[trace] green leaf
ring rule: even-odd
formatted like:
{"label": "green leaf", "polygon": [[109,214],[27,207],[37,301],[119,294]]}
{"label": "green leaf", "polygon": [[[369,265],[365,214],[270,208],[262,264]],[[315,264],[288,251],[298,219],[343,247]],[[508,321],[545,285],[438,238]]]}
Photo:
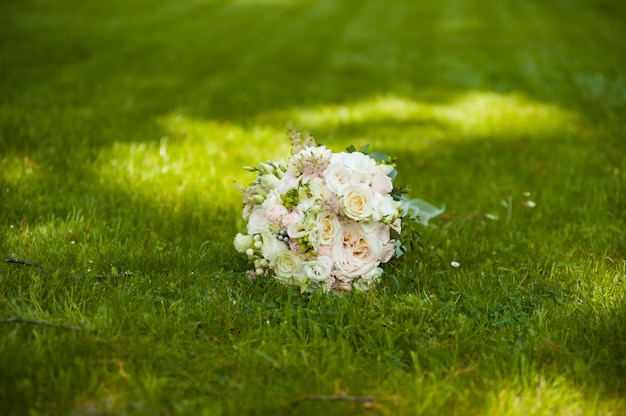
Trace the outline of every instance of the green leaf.
{"label": "green leaf", "polygon": [[389,157],[387,154],[380,152],[373,152],[368,155],[368,156],[375,160],[378,163],[380,163],[388,161]]}

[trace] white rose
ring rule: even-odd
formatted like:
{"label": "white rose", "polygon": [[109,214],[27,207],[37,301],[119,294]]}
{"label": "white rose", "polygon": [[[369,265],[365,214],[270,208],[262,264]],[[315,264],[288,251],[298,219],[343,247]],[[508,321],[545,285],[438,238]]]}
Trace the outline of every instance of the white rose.
{"label": "white rose", "polygon": [[376,267],[368,273],[364,275],[359,278],[354,280],[353,284],[353,288],[357,291],[365,292],[370,290],[379,279],[383,272],[383,271],[380,267]]}
{"label": "white rose", "polygon": [[269,227],[269,223],[266,215],[266,211],[263,207],[259,206],[255,206],[253,210],[248,219],[247,230],[249,235],[260,234]]}
{"label": "white rose", "polygon": [[268,231],[264,231],[261,236],[262,238],[262,243],[261,252],[264,258],[268,260],[271,266],[273,266],[275,260],[278,255],[283,251],[288,250],[287,244],[277,239],[272,233]]}
{"label": "white rose", "polygon": [[344,162],[348,168],[349,168],[354,172],[360,172],[367,173],[371,175],[375,173],[376,167],[376,161],[370,157],[362,153],[358,152],[348,153],[344,158]]}
{"label": "white rose", "polygon": [[395,168],[391,165],[381,163],[376,165],[376,172],[379,172],[385,175],[389,175],[393,170]]}
{"label": "white rose", "polygon": [[322,282],[326,280],[330,274],[333,264],[333,260],[327,257],[321,256],[314,260],[307,261],[303,263],[303,272],[311,281],[316,282]]}
{"label": "white rose", "polygon": [[246,252],[247,249],[252,247],[253,241],[253,237],[250,235],[246,235],[239,233],[235,236],[234,243],[235,248],[238,252],[242,253]]}
{"label": "white rose", "polygon": [[352,181],[350,181],[354,184],[364,185],[368,186],[371,184],[373,176],[369,173],[365,172],[354,172],[352,177]]}
{"label": "white rose", "polygon": [[296,284],[302,281],[303,277],[301,268],[303,260],[301,256],[289,250],[279,252],[275,260],[274,271],[278,280],[284,283],[291,284]]}
{"label": "white rose", "polygon": [[342,198],[343,210],[346,216],[356,221],[365,220],[371,217],[373,210],[373,203],[374,195],[369,187],[362,185],[348,185],[344,185],[337,191]]}
{"label": "white rose", "polygon": [[334,163],[327,168],[324,173],[324,178],[327,187],[329,191],[336,193],[341,186],[346,185],[352,183],[352,171],[345,166],[344,164],[340,163]]}
{"label": "white rose", "polygon": [[401,206],[401,202],[394,200],[391,196],[387,195],[383,195],[379,193],[373,193],[372,212],[372,219],[375,221],[389,220],[398,214]]}

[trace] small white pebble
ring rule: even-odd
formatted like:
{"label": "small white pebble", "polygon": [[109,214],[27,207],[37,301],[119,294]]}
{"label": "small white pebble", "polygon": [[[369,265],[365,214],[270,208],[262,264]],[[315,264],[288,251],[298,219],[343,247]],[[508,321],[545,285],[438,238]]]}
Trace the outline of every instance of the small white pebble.
{"label": "small white pebble", "polygon": [[460,263],[456,261],[454,261],[450,262],[450,264],[451,266],[456,268],[460,267]]}

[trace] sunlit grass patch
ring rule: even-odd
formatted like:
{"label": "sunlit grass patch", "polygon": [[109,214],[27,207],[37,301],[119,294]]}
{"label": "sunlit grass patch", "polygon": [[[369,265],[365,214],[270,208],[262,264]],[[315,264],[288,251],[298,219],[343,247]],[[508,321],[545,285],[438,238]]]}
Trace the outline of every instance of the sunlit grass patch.
{"label": "sunlit grass patch", "polygon": [[[361,101],[310,108],[294,108],[270,115],[259,115],[260,120],[283,120],[317,131],[329,132],[344,144],[349,139],[368,140],[393,148],[400,148],[410,144],[415,149],[433,140],[442,141],[465,141],[491,139],[505,140],[512,137],[524,137],[536,139],[571,135],[574,123],[579,118],[573,112],[562,109],[555,105],[544,103],[530,99],[521,94],[499,94],[487,91],[476,91],[460,94],[443,102],[421,101],[399,96],[379,96]],[[398,135],[389,136],[388,129],[397,129]],[[382,133],[387,137],[382,140],[378,138]]]}

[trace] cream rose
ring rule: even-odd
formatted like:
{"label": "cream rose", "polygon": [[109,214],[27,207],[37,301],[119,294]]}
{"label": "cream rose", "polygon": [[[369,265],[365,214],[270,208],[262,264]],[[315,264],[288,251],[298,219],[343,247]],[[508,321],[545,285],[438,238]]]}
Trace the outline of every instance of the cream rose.
{"label": "cream rose", "polygon": [[289,250],[279,252],[275,260],[274,269],[277,279],[285,283],[291,284],[303,280],[303,277],[301,267],[303,262],[301,256]]}
{"label": "cream rose", "polygon": [[315,222],[317,226],[320,231],[319,236],[319,246],[333,246],[341,230],[341,226],[339,221],[335,215],[331,213],[327,212],[320,212],[317,216]]}
{"label": "cream rose", "polygon": [[342,204],[345,215],[354,220],[361,221],[369,219],[373,212],[373,205],[374,195],[369,187],[362,185],[347,184],[339,188],[338,193],[341,197]]}

